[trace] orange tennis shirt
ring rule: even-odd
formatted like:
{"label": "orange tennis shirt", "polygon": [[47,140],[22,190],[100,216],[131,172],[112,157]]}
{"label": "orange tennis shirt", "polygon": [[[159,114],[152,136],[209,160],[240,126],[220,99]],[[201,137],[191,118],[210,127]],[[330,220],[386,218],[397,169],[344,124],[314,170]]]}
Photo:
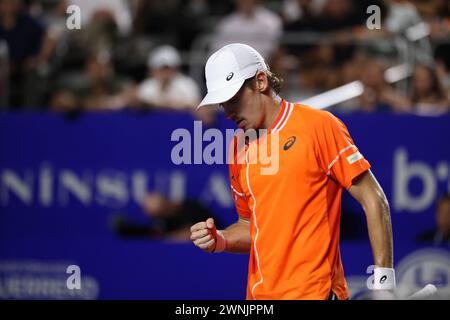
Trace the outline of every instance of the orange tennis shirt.
{"label": "orange tennis shirt", "polygon": [[[342,188],[350,189],[353,179],[370,168],[370,164],[363,157],[354,143],[346,127],[338,118],[326,111],[316,110],[303,105],[290,103],[282,100],[280,112],[277,119],[266,135],[255,139],[240,147],[234,138],[230,151],[235,163],[229,164],[232,195],[239,215],[250,219],[250,228],[252,243],[250,252],[247,289],[247,299],[327,299],[332,289],[339,299],[348,299],[348,291],[339,249],[340,215]],[[266,156],[272,156],[270,141],[277,132],[279,144],[273,151],[279,153],[277,173],[263,175],[261,169],[268,166],[265,158],[255,161],[257,152],[252,148],[260,148],[262,143],[268,142]],[[244,159],[239,164],[237,159]]]}

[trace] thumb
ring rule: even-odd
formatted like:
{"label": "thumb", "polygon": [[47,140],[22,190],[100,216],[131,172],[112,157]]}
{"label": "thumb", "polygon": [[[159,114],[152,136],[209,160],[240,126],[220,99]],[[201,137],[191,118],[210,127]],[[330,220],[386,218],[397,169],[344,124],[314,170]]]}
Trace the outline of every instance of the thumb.
{"label": "thumb", "polygon": [[215,229],[214,219],[213,218],[209,218],[208,220],[207,218],[206,224],[208,229]]}

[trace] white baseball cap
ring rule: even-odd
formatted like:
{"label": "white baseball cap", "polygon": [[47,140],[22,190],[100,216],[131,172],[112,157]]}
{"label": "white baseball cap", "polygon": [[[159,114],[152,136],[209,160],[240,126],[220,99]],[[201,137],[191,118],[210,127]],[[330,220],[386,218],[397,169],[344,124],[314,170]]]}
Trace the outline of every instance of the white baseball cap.
{"label": "white baseball cap", "polygon": [[208,60],[205,67],[206,86],[208,92],[197,108],[210,105],[214,105],[226,102],[236,94],[242,86],[244,81],[254,76],[259,70],[267,71],[268,68],[262,56],[254,49],[247,45],[239,43],[233,43],[223,47],[211,55]]}
{"label": "white baseball cap", "polygon": [[181,59],[179,54],[177,50],[173,47],[169,45],[163,45],[153,50],[149,56],[147,63],[148,67],[154,68],[155,69],[167,66],[170,67],[178,67],[181,63]]}

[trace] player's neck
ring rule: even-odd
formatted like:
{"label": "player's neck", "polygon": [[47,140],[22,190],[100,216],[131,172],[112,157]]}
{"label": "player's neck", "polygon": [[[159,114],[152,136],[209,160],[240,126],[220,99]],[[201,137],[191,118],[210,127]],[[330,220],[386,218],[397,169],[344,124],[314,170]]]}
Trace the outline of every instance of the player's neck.
{"label": "player's neck", "polygon": [[281,110],[281,105],[282,101],[280,97],[276,96],[276,97],[268,99],[266,104],[265,107],[265,111],[264,128],[266,129],[271,128],[271,127],[275,122]]}

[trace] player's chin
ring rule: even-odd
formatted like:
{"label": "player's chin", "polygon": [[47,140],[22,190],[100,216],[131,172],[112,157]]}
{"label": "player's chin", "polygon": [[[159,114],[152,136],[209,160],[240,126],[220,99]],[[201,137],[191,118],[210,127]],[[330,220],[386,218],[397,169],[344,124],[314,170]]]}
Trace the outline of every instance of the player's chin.
{"label": "player's chin", "polygon": [[246,120],[244,120],[240,121],[238,124],[237,122],[237,126],[240,130],[241,129],[245,131],[247,126],[247,124]]}
{"label": "player's chin", "polygon": [[256,130],[255,126],[252,125],[246,121],[244,121],[240,124],[239,128],[243,130],[245,132],[249,130]]}

